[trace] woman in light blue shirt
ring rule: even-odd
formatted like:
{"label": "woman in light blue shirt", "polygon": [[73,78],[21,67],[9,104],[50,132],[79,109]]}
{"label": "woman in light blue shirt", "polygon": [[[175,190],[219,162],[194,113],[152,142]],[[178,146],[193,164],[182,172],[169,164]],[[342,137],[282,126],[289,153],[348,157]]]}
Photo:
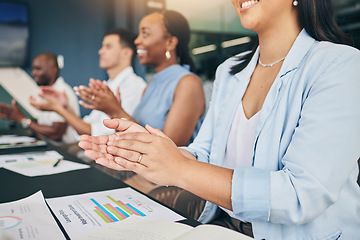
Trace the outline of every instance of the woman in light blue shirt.
{"label": "woman in light blue shirt", "polygon": [[[259,45],[252,51],[227,60],[218,68],[210,108],[198,135],[189,148],[179,149],[160,131],[149,126],[144,129],[128,121],[119,119],[110,120],[105,124],[119,130],[121,134],[94,138],[83,136],[80,146],[87,150],[86,155],[95,159],[100,164],[120,170],[132,170],[158,184],[179,186],[209,201],[198,221],[207,223],[219,220],[219,216],[227,215],[231,218],[252,224],[252,233],[256,239],[353,239],[360,235],[360,189],[357,183],[359,171],[357,161],[360,155],[360,51],[342,44],[345,38],[334,22],[331,0],[276,0],[246,1],[232,0],[235,9],[244,27],[258,32]],[[245,129],[249,142],[244,141],[244,137],[235,133],[243,130],[241,124],[256,119],[251,133]],[[245,151],[250,151],[250,159],[241,156],[247,156],[233,148],[238,142]],[[105,154],[98,151],[99,147],[103,149],[107,145]]]}

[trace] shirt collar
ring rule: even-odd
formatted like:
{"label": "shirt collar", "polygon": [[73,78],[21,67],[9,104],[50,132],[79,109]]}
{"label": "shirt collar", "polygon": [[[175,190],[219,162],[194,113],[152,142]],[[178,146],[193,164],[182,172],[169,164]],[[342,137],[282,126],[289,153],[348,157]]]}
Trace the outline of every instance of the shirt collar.
{"label": "shirt collar", "polygon": [[115,76],[115,78],[111,79],[108,80],[107,83],[109,87],[114,86],[120,86],[123,81],[130,75],[134,73],[133,68],[130,66],[129,66],[125,68],[125,69]]}
{"label": "shirt collar", "polygon": [[[311,37],[306,31],[307,30],[303,29],[302,30],[296,39],[286,57],[280,70],[279,74],[280,78],[284,76],[288,73],[298,68],[302,62],[304,58],[312,47],[316,40]],[[236,74],[237,79],[244,79],[244,77],[250,78],[257,64],[259,56],[259,48],[258,46],[251,60],[247,66],[244,70]]]}
{"label": "shirt collar", "polygon": [[304,58],[309,52],[316,40],[311,37],[306,31],[307,30],[303,29],[298,36],[286,57],[279,73],[280,78],[284,76],[288,73],[296,69],[300,66],[303,61]]}
{"label": "shirt collar", "polygon": [[65,82],[63,78],[64,77],[59,76],[56,80],[52,86],[54,88],[55,88],[64,84]]}

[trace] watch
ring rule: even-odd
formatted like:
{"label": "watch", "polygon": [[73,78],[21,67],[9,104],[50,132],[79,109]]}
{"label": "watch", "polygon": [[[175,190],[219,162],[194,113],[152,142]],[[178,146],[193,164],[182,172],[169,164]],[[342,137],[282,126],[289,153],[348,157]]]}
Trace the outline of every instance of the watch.
{"label": "watch", "polygon": [[32,120],[28,118],[24,118],[23,120],[22,118],[21,124],[23,128],[29,128],[30,125]]}

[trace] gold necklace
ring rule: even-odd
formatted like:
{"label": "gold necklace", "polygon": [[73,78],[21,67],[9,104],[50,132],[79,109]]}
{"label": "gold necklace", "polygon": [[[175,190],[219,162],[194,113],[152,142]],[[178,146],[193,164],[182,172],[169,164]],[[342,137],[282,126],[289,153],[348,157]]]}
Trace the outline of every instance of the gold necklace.
{"label": "gold necklace", "polygon": [[284,57],[277,61],[269,64],[263,64],[260,59],[260,56],[258,61],[261,66],[266,67],[271,67],[276,64],[284,60],[286,58]]}

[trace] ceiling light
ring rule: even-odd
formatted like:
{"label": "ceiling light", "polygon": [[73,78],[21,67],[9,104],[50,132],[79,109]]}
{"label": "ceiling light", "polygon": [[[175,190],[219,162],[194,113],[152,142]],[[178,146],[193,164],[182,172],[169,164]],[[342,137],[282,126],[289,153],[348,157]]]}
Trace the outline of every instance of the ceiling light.
{"label": "ceiling light", "polygon": [[252,40],[251,39],[250,37],[241,37],[243,38],[232,39],[234,40],[225,41],[221,43],[222,48],[226,48],[234,46],[243,44],[248,43]]}
{"label": "ceiling light", "polygon": [[216,50],[216,45],[214,44],[210,44],[212,45],[208,45],[192,49],[192,54],[195,55],[201,54],[203,53],[210,52]]}

